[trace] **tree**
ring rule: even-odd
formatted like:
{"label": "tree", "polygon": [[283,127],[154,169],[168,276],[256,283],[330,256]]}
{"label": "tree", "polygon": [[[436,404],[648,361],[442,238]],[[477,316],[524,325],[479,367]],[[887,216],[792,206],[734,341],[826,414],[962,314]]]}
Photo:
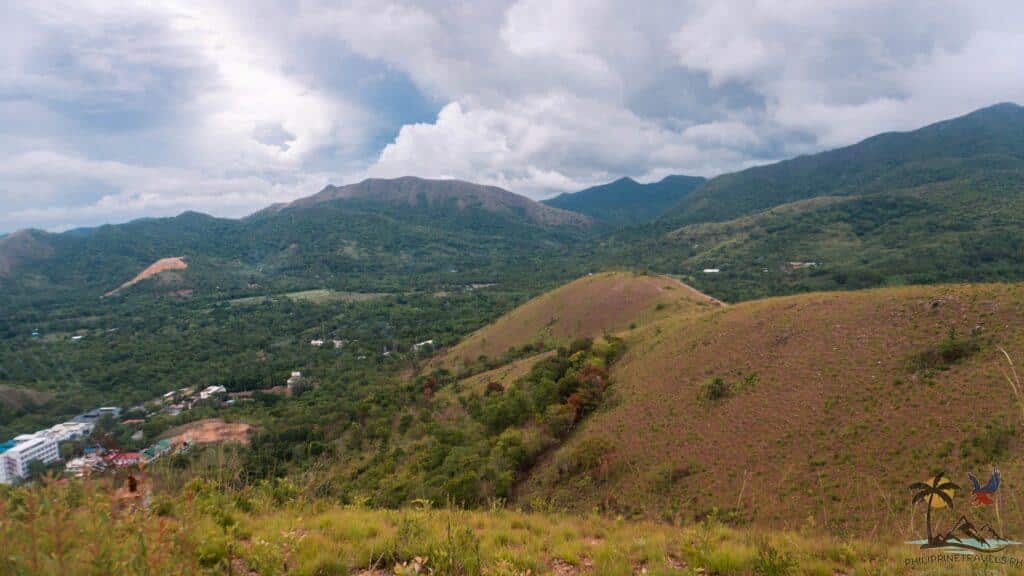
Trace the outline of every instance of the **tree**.
{"label": "tree", "polygon": [[38,459],[29,460],[27,467],[28,475],[27,474],[28,479],[35,480],[42,478],[45,474],[48,467],[44,462]]}
{"label": "tree", "polygon": [[912,502],[916,504],[922,501],[926,501],[927,505],[926,517],[928,542],[932,544],[935,540],[933,534],[931,517],[933,508],[947,507],[952,508],[953,504],[951,495],[953,491],[959,490],[959,486],[945,478],[944,473],[940,472],[935,475],[933,479],[927,482],[917,482],[910,485],[909,490],[916,491]]}

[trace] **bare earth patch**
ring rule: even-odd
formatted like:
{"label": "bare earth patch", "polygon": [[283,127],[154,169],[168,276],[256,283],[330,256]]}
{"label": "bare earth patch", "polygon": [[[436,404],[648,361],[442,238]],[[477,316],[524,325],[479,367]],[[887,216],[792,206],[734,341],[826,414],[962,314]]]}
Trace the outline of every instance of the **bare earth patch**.
{"label": "bare earth patch", "polygon": [[146,279],[167,271],[187,269],[188,266],[182,257],[171,257],[158,260],[146,268],[134,277],[117,288],[106,293],[105,296],[111,296]]}
{"label": "bare earth patch", "polygon": [[200,444],[233,442],[247,445],[249,443],[252,426],[246,423],[238,422],[227,422],[218,418],[195,421],[169,430],[161,436],[165,438],[170,439],[172,443],[178,443],[186,441]]}

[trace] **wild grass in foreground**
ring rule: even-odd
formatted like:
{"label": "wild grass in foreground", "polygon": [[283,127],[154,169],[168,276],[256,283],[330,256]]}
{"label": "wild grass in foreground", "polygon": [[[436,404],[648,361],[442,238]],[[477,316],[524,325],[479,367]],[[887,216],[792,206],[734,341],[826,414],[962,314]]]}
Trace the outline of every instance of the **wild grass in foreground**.
{"label": "wild grass in foreground", "polygon": [[[918,555],[914,547],[896,542],[873,542],[834,538],[812,533],[770,532],[732,529],[713,519],[685,527],[591,516],[529,514],[502,509],[474,512],[443,509],[378,510],[302,498],[296,486],[287,480],[239,491],[228,491],[212,481],[193,481],[178,494],[154,496],[147,507],[123,504],[105,481],[76,482],[10,489],[0,496],[0,574],[134,574],[157,575],[198,574],[299,574],[303,575],[394,574],[481,575],[570,574],[744,574],[772,576],[791,574],[909,574],[922,572],[906,563]],[[928,573],[980,573],[968,564],[931,564]],[[1024,573],[1003,564],[995,574]]]}

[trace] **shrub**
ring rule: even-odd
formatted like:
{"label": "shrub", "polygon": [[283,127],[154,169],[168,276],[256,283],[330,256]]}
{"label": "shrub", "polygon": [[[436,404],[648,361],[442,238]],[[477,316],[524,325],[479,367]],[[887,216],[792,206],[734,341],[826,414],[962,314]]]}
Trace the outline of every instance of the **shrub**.
{"label": "shrub", "polygon": [[712,403],[726,398],[732,394],[732,386],[719,377],[715,377],[703,383],[700,387],[698,394],[699,399],[701,403]]}
{"label": "shrub", "polygon": [[760,548],[757,560],[754,567],[754,573],[760,576],[787,576],[795,572],[797,566],[797,562],[790,553],[780,554],[776,548],[767,545]]}
{"label": "shrub", "polygon": [[975,335],[964,338],[958,336],[955,328],[950,328],[945,338],[932,348],[919,353],[911,359],[910,365],[911,371],[946,370],[951,366],[971,356],[979,350],[980,346]]}

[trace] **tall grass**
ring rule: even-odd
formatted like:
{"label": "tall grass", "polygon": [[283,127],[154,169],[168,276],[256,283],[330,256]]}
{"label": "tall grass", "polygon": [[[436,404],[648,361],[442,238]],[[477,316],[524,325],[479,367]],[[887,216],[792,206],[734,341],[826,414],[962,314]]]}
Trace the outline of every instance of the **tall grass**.
{"label": "tall grass", "polygon": [[320,498],[302,496],[298,485],[284,480],[236,489],[212,478],[196,478],[175,491],[155,495],[148,506],[123,503],[109,479],[44,483],[0,490],[0,574],[25,575],[48,574],[139,574],[150,575],[241,574],[350,575],[373,570],[396,574],[432,574],[436,576],[520,576],[542,574],[726,574],[730,575],[847,574],[908,574],[902,562],[915,552],[901,543],[837,539],[822,534],[739,530],[713,519],[686,527],[601,517],[528,514],[507,509],[476,511],[430,508],[379,510],[357,505],[341,506]]}

